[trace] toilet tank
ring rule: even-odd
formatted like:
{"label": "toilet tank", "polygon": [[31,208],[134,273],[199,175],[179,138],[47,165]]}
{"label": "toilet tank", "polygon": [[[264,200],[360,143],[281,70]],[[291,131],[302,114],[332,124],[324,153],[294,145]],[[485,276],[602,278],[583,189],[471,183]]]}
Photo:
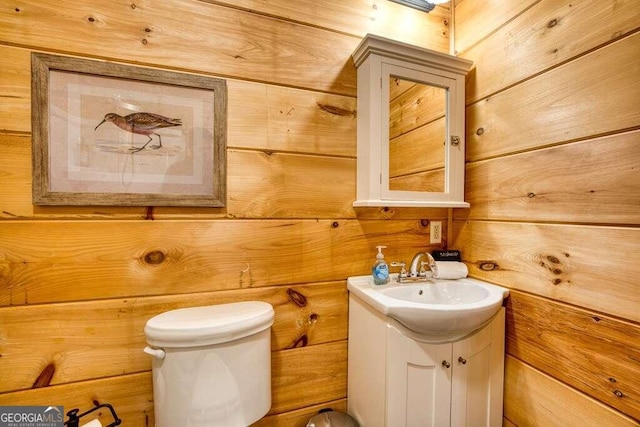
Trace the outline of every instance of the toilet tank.
{"label": "toilet tank", "polygon": [[263,417],[271,408],[271,342],[270,331],[274,316],[273,306],[264,302],[250,301],[208,306],[178,309],[160,314],[148,320],[144,330],[149,346],[144,350],[153,356],[152,366],[155,422],[155,427],[245,427]]}

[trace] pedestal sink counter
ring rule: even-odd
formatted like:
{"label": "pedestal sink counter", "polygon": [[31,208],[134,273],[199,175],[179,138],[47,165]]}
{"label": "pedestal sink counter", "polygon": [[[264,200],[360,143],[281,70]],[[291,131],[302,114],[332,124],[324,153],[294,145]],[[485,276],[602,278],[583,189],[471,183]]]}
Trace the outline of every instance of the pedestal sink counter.
{"label": "pedestal sink counter", "polygon": [[411,332],[413,337],[421,341],[435,343],[456,341],[472,333],[486,325],[496,315],[509,293],[508,289],[471,278],[451,280],[434,280],[418,283],[397,283],[393,274],[388,285],[374,285],[371,276],[357,276],[348,279],[348,290],[378,312],[396,320]]}

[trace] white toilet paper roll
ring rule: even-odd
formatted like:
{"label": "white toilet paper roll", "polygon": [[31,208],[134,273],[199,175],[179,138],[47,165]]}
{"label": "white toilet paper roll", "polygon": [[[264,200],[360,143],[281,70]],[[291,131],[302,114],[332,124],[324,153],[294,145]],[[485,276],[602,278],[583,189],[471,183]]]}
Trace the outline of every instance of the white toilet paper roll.
{"label": "white toilet paper roll", "polygon": [[454,261],[436,261],[438,272],[436,278],[439,279],[457,279],[464,278],[468,276],[468,269],[465,263]]}
{"label": "white toilet paper roll", "polygon": [[97,419],[95,419],[86,424],[84,424],[80,427],[102,427],[102,423]]}

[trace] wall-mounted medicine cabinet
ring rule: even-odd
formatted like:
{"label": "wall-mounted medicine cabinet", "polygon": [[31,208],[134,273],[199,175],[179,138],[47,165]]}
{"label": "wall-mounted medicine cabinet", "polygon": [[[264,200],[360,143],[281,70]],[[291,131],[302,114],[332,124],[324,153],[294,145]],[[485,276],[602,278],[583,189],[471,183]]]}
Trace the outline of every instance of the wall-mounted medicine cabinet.
{"label": "wall-mounted medicine cabinet", "polygon": [[357,200],[352,204],[356,207],[372,206],[407,207],[469,207],[464,201],[464,177],[465,131],[464,127],[465,77],[473,63],[464,59],[368,34],[352,54],[357,70]]}

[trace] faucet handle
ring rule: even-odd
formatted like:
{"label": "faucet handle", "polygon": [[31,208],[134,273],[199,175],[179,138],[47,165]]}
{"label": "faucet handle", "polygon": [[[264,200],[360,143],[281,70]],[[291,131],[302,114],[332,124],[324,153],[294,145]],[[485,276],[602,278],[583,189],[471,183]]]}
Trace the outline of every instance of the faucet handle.
{"label": "faucet handle", "polygon": [[[420,261],[420,269],[418,275],[419,277],[423,277],[436,278],[438,271],[437,265],[431,257],[428,261]],[[425,268],[425,266],[428,267],[429,268]]]}
{"label": "faucet handle", "polygon": [[403,261],[399,262],[391,262],[390,265],[392,267],[400,267],[401,269],[399,273],[399,278],[406,278],[408,275],[408,273],[406,269],[406,263]]}
{"label": "faucet handle", "polygon": [[431,278],[435,279],[438,275],[438,266],[435,260],[431,255],[432,254],[428,254],[428,261],[429,268],[431,272]]}
{"label": "faucet handle", "polygon": [[424,267],[429,265],[429,263],[425,261],[421,261],[420,264],[420,269],[418,275],[420,277],[426,277],[427,275],[427,269]]}

